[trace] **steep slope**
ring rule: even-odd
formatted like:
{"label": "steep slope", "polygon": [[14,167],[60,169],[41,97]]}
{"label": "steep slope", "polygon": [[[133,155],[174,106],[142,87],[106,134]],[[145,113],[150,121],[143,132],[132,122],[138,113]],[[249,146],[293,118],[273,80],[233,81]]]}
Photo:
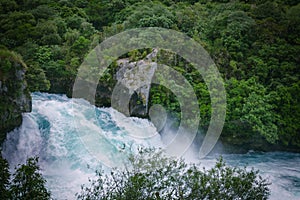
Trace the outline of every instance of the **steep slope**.
{"label": "steep slope", "polygon": [[25,76],[26,66],[19,55],[11,51],[2,49],[0,52],[0,143],[6,138],[6,133],[21,125],[22,121],[22,112],[31,112],[31,97],[29,92],[27,88],[27,84],[25,80]]}

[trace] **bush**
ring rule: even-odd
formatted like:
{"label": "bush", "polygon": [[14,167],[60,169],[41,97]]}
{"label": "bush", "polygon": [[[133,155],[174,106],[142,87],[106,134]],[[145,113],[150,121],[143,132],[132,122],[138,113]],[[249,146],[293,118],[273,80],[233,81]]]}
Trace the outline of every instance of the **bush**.
{"label": "bush", "polygon": [[4,158],[3,160],[2,156],[0,151],[0,170],[1,168],[0,175],[0,199],[8,199],[10,194],[9,191],[8,186],[9,188],[9,176],[10,178],[9,167],[8,163]]}
{"label": "bush", "polygon": [[155,151],[152,149],[141,149],[137,155],[131,155],[125,169],[112,169],[110,175],[101,170],[96,172],[97,176],[96,180],[90,180],[90,186],[82,186],[81,194],[77,194],[77,198],[85,200],[128,199],[267,199],[270,194],[268,186],[270,183],[265,179],[258,175],[258,171],[237,168],[227,167],[221,157],[212,169],[205,169],[201,170],[197,164],[188,165],[181,159],[174,159],[168,158],[160,151]]}
{"label": "bush", "polygon": [[35,158],[29,158],[26,162],[26,164],[18,165],[14,174],[14,177],[11,183],[10,182],[10,187],[11,199],[26,200],[38,200],[42,199],[44,200],[51,199],[51,196],[45,185],[46,181],[40,172],[39,173],[40,169],[37,163],[38,163],[38,159],[37,157]]}

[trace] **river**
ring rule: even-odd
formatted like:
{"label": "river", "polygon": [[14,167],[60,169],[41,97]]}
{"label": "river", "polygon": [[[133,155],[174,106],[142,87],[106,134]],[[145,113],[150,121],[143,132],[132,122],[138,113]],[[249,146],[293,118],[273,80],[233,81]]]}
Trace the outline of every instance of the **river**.
{"label": "river", "polygon": [[[88,178],[94,176],[94,171],[100,167],[104,168],[119,166],[130,152],[136,152],[140,146],[149,147],[165,147],[159,134],[153,124],[146,119],[135,118],[133,117],[129,118],[118,112],[112,108],[96,108],[84,100],[78,99],[70,99],[63,95],[50,94],[44,93],[32,93],[33,105],[32,112],[23,114],[23,122],[21,127],[9,133],[3,147],[2,155],[8,160],[13,171],[16,164],[25,162],[27,158],[38,155],[43,174],[47,181],[47,185],[55,199],[75,199],[75,194],[80,191],[81,185],[88,183]],[[246,154],[226,154],[222,155],[225,161],[228,165],[241,167],[245,166],[259,170],[261,175],[272,183],[270,187],[271,191],[270,199],[278,200],[287,199],[300,199],[300,154],[293,153],[277,152],[261,153],[263,152],[249,152]],[[213,166],[219,155],[211,155],[200,161],[202,165],[208,168]],[[192,152],[190,156],[186,153],[187,157],[195,159]]]}

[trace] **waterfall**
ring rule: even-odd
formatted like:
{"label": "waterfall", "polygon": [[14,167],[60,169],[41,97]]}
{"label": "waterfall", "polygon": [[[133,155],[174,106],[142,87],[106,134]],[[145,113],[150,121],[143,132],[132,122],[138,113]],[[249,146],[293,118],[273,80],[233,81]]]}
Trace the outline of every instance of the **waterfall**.
{"label": "waterfall", "polygon": [[[4,144],[2,154],[8,160],[13,171],[16,164],[25,162],[28,157],[38,156],[43,174],[47,181],[47,186],[55,199],[75,199],[75,193],[80,192],[80,186],[87,183],[89,178],[93,178],[95,174],[95,170],[101,168],[105,170],[107,167],[119,165],[126,157],[131,152],[136,152],[140,146],[149,147],[164,147],[161,138],[153,124],[146,119],[142,119],[134,117],[127,117],[112,108],[98,108],[91,105],[86,101],[81,99],[70,99],[63,95],[59,95],[42,93],[32,93],[33,104],[31,113],[23,114],[23,122],[21,126],[8,134]],[[300,198],[300,171],[299,167],[300,159],[300,154],[287,153],[281,152],[266,153],[256,152],[250,152],[247,154],[233,155],[222,155],[228,165],[242,167],[246,165],[258,169],[263,177],[267,178],[272,182],[270,199],[279,200],[284,199],[295,200]],[[213,166],[219,155],[213,155],[200,162],[207,168]]]}
{"label": "waterfall", "polygon": [[152,146],[161,147],[162,145],[160,137],[152,123],[145,119],[141,119],[133,117],[129,118],[120,113],[112,108],[98,108],[91,105],[86,101],[81,99],[70,99],[63,95],[58,95],[42,93],[32,93],[33,104],[33,108],[32,112],[23,114],[23,122],[21,126],[8,134],[5,142],[3,145],[3,155],[9,162],[12,167],[19,163],[25,163],[26,159],[33,156],[38,156],[43,173],[47,180],[47,185],[54,195],[55,198],[62,199],[74,199],[76,192],[80,191],[81,184],[87,183],[89,177],[93,177],[96,169],[119,166],[130,152],[136,152],[140,146],[148,147]]}

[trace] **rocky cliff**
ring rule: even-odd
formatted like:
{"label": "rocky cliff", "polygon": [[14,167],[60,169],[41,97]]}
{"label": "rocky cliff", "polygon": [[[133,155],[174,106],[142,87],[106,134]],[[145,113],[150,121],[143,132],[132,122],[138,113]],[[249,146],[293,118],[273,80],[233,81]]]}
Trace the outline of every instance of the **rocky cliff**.
{"label": "rocky cliff", "polygon": [[158,51],[157,49],[153,49],[150,53],[146,55],[142,58],[134,61],[129,58],[124,58],[117,60],[113,66],[110,66],[109,74],[104,75],[104,77],[100,78],[96,93],[95,102],[96,106],[102,107],[103,106],[111,106],[121,112],[127,116],[136,116],[144,118],[148,116],[149,104],[149,95],[151,87],[151,80],[156,70],[157,64],[154,60],[156,59]]}
{"label": "rocky cliff", "polygon": [[6,133],[21,125],[22,121],[22,112],[31,112],[31,97],[25,80],[25,76],[26,66],[21,57],[17,54],[8,50],[2,49],[0,52],[0,142],[2,143],[6,136]]}

